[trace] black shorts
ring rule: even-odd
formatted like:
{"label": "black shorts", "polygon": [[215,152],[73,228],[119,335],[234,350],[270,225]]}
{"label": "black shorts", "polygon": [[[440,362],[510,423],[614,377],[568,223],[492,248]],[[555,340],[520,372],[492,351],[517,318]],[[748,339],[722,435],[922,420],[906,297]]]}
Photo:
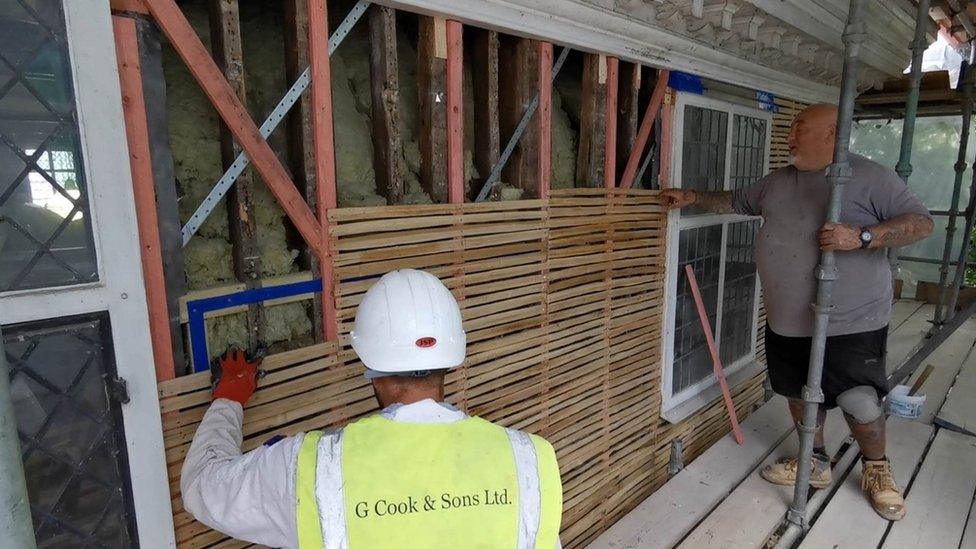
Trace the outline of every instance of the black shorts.
{"label": "black shorts", "polygon": [[[874,387],[881,399],[889,392],[885,364],[888,326],[875,331],[828,337],[826,342],[822,388],[825,398],[825,405],[830,408],[836,407],[836,397],[850,388],[863,385]],[[806,384],[812,337],[789,337],[776,334],[767,326],[765,332],[765,345],[768,375],[772,388],[777,394],[796,399],[802,398],[802,388]]]}

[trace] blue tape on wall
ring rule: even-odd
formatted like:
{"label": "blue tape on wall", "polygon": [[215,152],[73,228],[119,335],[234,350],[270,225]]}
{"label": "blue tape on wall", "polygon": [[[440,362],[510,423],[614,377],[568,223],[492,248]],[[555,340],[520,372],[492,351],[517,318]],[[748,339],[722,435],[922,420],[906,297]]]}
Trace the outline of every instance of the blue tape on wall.
{"label": "blue tape on wall", "polygon": [[670,71],[668,86],[679,92],[694,93],[694,94],[703,95],[705,91],[705,87],[701,77],[691,74],[678,71]]}

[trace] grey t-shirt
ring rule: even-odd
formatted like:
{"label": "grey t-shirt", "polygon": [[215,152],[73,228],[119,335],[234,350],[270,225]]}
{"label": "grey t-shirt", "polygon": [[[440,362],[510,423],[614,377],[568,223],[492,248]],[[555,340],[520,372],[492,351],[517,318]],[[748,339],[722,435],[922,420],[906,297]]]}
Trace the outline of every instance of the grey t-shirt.
{"label": "grey t-shirt", "polygon": [[[746,215],[761,215],[764,220],[758,236],[756,254],[769,326],[775,333],[785,336],[811,336],[812,332],[816,282],[814,274],[820,255],[817,232],[825,222],[830,187],[826,180],[825,171],[807,172],[789,166],[771,173],[755,184],[732,193],[733,211]],[[828,336],[858,333],[880,329],[889,323],[892,293],[890,268],[884,248],[868,250],[839,251],[836,256],[839,277],[833,287],[833,309],[828,326]],[[840,221],[860,227],[868,227],[904,214],[913,213],[929,216],[928,210],[893,170],[858,155],[851,155],[853,178],[844,188]]]}

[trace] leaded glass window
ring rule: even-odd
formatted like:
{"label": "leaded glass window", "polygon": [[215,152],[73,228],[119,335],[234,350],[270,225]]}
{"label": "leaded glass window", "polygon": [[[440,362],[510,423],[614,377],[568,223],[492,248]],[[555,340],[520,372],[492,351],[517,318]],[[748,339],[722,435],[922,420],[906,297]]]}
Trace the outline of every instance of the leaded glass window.
{"label": "leaded glass window", "polygon": [[10,388],[21,448],[38,548],[91,547],[120,548],[133,546],[134,531],[124,434],[120,406],[110,389],[111,380],[115,379],[115,364],[107,313],[83,317],[73,317],[8,326],[4,327],[4,352],[10,371]]}
{"label": "leaded glass window", "polygon": [[[672,271],[674,300],[669,384],[664,388],[673,407],[714,382],[712,360],[684,267],[690,264],[695,272],[711,328],[727,373],[754,357],[758,285],[754,247],[760,224],[758,219],[687,208],[680,213],[672,236],[677,240],[676,257],[669,266]],[[708,192],[738,189],[753,184],[766,172],[769,122],[766,117],[716,101],[702,100],[682,103],[679,179],[676,186]]]}
{"label": "leaded glass window", "polygon": [[80,145],[78,122],[61,0],[0,0],[0,292],[87,283],[98,279],[85,174]]}

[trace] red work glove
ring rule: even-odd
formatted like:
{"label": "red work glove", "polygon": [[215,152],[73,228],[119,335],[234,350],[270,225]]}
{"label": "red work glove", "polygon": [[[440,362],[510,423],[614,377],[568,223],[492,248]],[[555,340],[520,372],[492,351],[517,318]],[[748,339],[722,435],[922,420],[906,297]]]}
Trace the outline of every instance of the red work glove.
{"label": "red work glove", "polygon": [[241,349],[232,348],[219,357],[215,364],[211,367],[213,386],[213,399],[222,398],[232,400],[244,405],[248,401],[255,391],[258,377],[263,373],[258,368],[261,362],[261,358],[249,359]]}

